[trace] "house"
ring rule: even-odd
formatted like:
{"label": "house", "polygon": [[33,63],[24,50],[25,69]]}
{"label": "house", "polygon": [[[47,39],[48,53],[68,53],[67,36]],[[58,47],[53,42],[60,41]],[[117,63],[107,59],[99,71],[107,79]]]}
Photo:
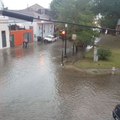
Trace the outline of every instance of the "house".
{"label": "house", "polygon": [[9,30],[8,26],[9,24],[8,19],[9,21],[8,17],[6,17],[0,16],[0,49],[5,48],[6,48],[10,47],[10,43],[9,39],[10,41],[9,36]]}
{"label": "house", "polygon": [[33,42],[33,29],[29,29],[21,28],[20,26],[16,25],[11,25],[10,27],[9,25],[10,33],[10,45],[11,47],[15,47],[23,45],[23,41],[26,39],[27,39],[29,43]]}
{"label": "house", "polygon": [[34,40],[37,41],[38,39],[36,38],[40,37],[43,38],[48,35],[50,34],[53,35],[54,33],[54,23],[52,22],[44,21],[38,20],[40,19],[44,19],[49,20],[50,18],[49,14],[50,12],[49,10],[44,8],[37,4],[33,5],[25,9],[21,10],[10,10],[13,12],[26,15],[29,16],[31,16],[38,19],[35,19],[32,23],[27,21],[22,20],[13,18],[10,18],[10,20],[12,24],[15,23],[13,24],[19,23],[23,25],[24,26],[29,29],[29,28],[33,27],[34,36]]}

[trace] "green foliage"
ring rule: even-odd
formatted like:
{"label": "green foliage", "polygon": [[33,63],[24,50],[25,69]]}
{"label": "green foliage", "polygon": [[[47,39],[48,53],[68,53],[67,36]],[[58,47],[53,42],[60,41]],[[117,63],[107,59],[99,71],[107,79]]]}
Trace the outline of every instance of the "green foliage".
{"label": "green foliage", "polygon": [[100,14],[104,16],[108,15],[117,16],[115,15],[120,16],[120,11],[119,13],[120,9],[120,6],[119,8],[120,4],[120,0],[93,0],[93,5],[94,5],[93,9],[96,14],[102,13]]}
{"label": "green foliage", "polygon": [[101,20],[101,26],[104,27],[114,28],[116,27],[117,21],[120,17],[120,11],[119,13],[120,9],[120,0],[93,0],[92,5],[93,3],[93,7],[92,9],[96,15],[101,14],[103,18]]}
{"label": "green foliage", "polygon": [[90,7],[91,7],[89,3],[90,0],[53,0],[50,5],[51,10],[53,14],[52,14],[54,19],[60,20],[64,21],[71,22],[79,23],[85,25],[91,25],[93,21],[93,17],[94,17],[92,12],[90,11]]}
{"label": "green foliage", "polygon": [[[91,6],[90,1],[92,0],[53,0],[51,3],[50,7],[52,12],[54,13],[53,15],[54,19],[60,20],[62,21],[78,23],[82,25],[86,25],[90,26],[94,25],[93,21],[94,19],[94,15],[92,11],[91,10]],[[76,44],[80,44],[85,47],[86,46],[93,43],[95,36],[95,31],[91,30],[88,30],[81,27],[70,25],[68,25],[67,36],[70,40],[71,38],[70,36],[74,33],[78,35]]]}
{"label": "green foliage", "polygon": [[[115,28],[117,23],[117,21],[120,17],[120,0],[53,0],[50,5],[50,6],[52,13],[52,17],[55,19],[65,21],[78,23],[82,25],[93,25],[93,20],[95,17],[95,15],[101,14],[102,18],[100,19],[101,23],[100,21],[102,27],[111,28]],[[74,27],[74,30],[76,30],[76,27]]]}
{"label": "green foliage", "polygon": [[119,18],[116,17],[112,18],[108,16],[104,16],[106,17],[102,17],[101,20],[101,26],[103,27],[110,28],[114,29],[116,27],[117,23],[117,22]]}
{"label": "green foliage", "polygon": [[98,56],[99,60],[108,60],[108,59],[111,55],[112,54],[110,50],[106,49],[104,49],[100,48],[99,50],[98,48]]}
{"label": "green foliage", "polygon": [[76,41],[78,46],[84,47],[88,47],[86,46],[90,45],[92,46],[94,44],[95,38],[99,36],[99,33],[97,31],[89,30],[84,30],[80,31],[77,35],[77,41]]}

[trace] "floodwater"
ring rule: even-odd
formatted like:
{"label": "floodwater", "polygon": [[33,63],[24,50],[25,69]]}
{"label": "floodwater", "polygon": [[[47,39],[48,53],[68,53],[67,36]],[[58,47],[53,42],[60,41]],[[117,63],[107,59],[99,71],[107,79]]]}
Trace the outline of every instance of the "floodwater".
{"label": "floodwater", "polygon": [[56,42],[51,44],[38,44],[30,45],[27,49],[23,49],[22,47],[0,50],[0,120],[112,120],[112,111],[116,104],[120,103],[120,75],[103,75],[95,76],[87,75],[71,69],[66,69],[60,65],[61,63],[61,56],[62,46],[61,42]]}

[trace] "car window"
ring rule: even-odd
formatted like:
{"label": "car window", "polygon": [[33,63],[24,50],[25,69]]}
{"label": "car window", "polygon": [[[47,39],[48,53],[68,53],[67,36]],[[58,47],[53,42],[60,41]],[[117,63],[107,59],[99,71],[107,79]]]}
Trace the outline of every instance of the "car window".
{"label": "car window", "polygon": [[51,36],[46,36],[47,38],[51,38]]}
{"label": "car window", "polygon": [[51,38],[54,38],[54,36],[49,35],[45,37]]}

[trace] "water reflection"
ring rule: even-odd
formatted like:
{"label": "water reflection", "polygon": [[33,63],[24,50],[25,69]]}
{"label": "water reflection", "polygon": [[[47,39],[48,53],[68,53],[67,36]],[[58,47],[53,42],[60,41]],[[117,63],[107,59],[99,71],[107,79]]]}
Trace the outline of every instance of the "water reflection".
{"label": "water reflection", "polygon": [[46,45],[36,45],[27,49],[20,48],[12,49],[7,50],[7,53],[3,53],[6,51],[0,51],[0,57],[1,55],[0,62],[2,63],[0,67],[0,119],[5,120],[11,120],[15,119],[26,120],[47,120],[45,119],[54,120],[83,120],[81,119],[88,120],[97,120],[95,119],[101,120],[106,119],[111,120],[111,113],[115,105],[120,102],[120,92],[119,88],[120,82],[120,76],[111,75],[95,76],[88,75],[79,72],[75,70],[62,68],[60,65],[60,58],[61,50],[57,48],[61,44],[58,42]]}
{"label": "water reflection", "polygon": [[[60,108],[60,111],[68,112],[63,114],[62,114],[65,118],[63,119],[71,119],[69,120],[78,119],[101,119],[99,120],[105,119],[105,115],[108,119],[111,119],[112,116],[111,115],[112,107],[116,104],[120,102],[120,101],[115,98],[116,95],[119,98],[120,91],[118,86],[120,85],[118,84],[117,86],[115,85],[113,88],[114,82],[115,84],[120,83],[119,82],[120,76],[97,76],[85,76],[76,72],[71,73],[70,71],[64,71],[61,76],[62,76],[57,85],[59,95],[59,100],[61,100],[59,108]],[[66,118],[69,116],[71,118]],[[116,80],[117,77],[117,82]]]}

